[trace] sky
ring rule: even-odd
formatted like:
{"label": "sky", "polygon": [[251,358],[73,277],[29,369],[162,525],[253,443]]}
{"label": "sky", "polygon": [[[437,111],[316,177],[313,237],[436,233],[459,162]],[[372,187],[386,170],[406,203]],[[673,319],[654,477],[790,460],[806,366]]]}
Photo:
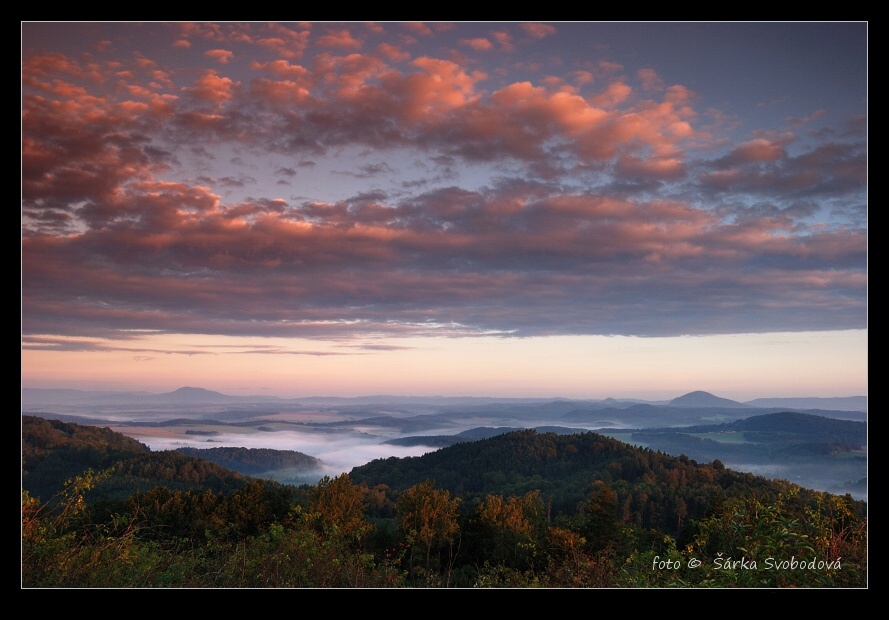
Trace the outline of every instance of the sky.
{"label": "sky", "polygon": [[191,385],[235,395],[356,396],[368,394],[596,398],[672,398],[697,389],[730,398],[867,395],[867,22],[708,23],[507,22],[355,23],[22,22],[21,295],[22,387],[163,391]]}

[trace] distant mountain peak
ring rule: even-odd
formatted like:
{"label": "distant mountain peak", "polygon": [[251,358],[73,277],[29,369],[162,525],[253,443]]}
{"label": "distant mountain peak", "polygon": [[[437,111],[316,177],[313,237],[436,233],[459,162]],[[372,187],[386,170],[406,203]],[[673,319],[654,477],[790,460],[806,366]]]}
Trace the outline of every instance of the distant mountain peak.
{"label": "distant mountain peak", "polygon": [[203,402],[225,402],[232,398],[218,392],[196,387],[182,387],[174,391],[156,395],[154,399],[164,402],[196,403]]}
{"label": "distant mountain peak", "polygon": [[186,387],[181,387],[168,394],[189,395],[203,395],[224,396],[220,392],[213,391],[202,388],[185,386]]}
{"label": "distant mountain peak", "polygon": [[743,403],[719,397],[704,391],[694,391],[671,400],[668,406],[697,407],[747,407]]}

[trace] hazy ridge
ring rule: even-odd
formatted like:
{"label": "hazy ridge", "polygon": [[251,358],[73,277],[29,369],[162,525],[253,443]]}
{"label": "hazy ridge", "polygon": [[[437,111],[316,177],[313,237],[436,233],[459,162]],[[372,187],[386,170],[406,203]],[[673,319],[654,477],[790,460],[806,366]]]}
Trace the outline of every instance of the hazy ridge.
{"label": "hazy ridge", "polygon": [[[729,426],[746,419],[789,414],[857,423],[866,429],[867,411],[853,408],[866,402],[866,397],[775,399],[757,399],[757,407],[697,390],[668,401],[642,401],[635,399],[574,400],[561,398],[519,399],[436,397],[382,397],[285,399],[233,396],[199,388],[183,388],[167,393],[100,392],[22,388],[22,412],[49,419],[113,428],[156,449],[188,450],[221,448],[266,449],[298,452],[317,460],[314,476],[342,474],[378,458],[418,456],[454,444],[522,429],[563,434],[591,431],[604,432],[623,441],[705,460],[717,458],[738,469],[776,478],[785,478],[814,489],[852,493],[859,498],[867,498],[867,441],[850,444],[841,436],[786,433],[766,441],[751,428]],[[269,477],[293,482],[293,471],[270,469]],[[768,405],[776,401],[804,405],[801,409]],[[818,403],[835,409],[812,408]]]}

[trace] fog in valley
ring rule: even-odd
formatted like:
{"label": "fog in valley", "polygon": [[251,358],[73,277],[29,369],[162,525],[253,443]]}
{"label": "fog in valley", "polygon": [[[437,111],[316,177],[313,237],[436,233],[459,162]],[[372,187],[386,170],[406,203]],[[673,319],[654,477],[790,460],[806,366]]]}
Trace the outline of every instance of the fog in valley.
{"label": "fog in valley", "polygon": [[262,448],[297,451],[319,459],[325,463],[320,470],[309,472],[270,472],[268,476],[283,482],[295,483],[316,483],[321,476],[326,475],[333,477],[378,458],[418,456],[438,448],[426,446],[403,447],[383,444],[385,437],[345,430],[328,433],[316,433],[284,430],[273,432],[255,432],[233,433],[223,432],[211,438],[202,438],[182,435],[177,432],[174,436],[166,435],[136,434],[123,427],[115,427],[117,431],[139,440],[153,451],[164,450],[173,450],[184,447],[204,448],[229,447]]}
{"label": "fog in valley", "polygon": [[[816,409],[818,399],[801,400],[806,409],[746,405],[698,392],[667,402],[627,400],[577,401],[562,399],[409,399],[394,397],[359,399],[254,400],[185,387],[168,395],[98,393],[49,390],[23,390],[23,414],[106,427],[142,442],[153,451],[199,448],[236,447],[296,451],[322,460],[324,466],[314,470],[275,470],[262,475],[289,484],[314,484],[323,476],[338,476],[375,459],[419,456],[458,441],[470,441],[525,427],[555,433],[599,432],[624,442],[706,462],[718,457],[727,467],[771,478],[781,478],[807,487],[867,499],[867,444],[836,449],[844,440],[819,437],[818,442],[837,445],[827,454],[814,454],[806,446],[815,440],[806,438],[765,454],[749,433],[712,431],[698,426],[726,424],[756,416],[795,411],[861,426],[866,422],[866,398],[824,399],[834,409]],[[689,434],[676,435],[688,427]]]}

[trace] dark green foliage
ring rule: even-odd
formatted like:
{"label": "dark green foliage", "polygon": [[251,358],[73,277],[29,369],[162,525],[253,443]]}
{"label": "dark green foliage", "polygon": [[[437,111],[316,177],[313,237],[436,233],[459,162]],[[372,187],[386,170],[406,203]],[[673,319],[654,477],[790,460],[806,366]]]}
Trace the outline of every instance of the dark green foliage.
{"label": "dark green foliage", "polygon": [[[234,474],[216,464],[173,451],[152,453],[136,442],[122,441],[114,433],[52,422],[31,425],[35,432],[22,436],[28,464],[35,469],[54,454],[89,455],[103,463],[119,452],[123,458],[97,473],[89,467],[66,481],[60,492],[43,502],[22,488],[22,587],[342,588],[349,587],[867,587],[867,503],[731,471],[718,461],[708,464],[632,447],[594,433],[563,435],[523,431],[458,445],[412,459],[388,459],[300,488]],[[830,568],[766,570],[767,562],[814,561]],[[723,559],[757,560],[760,569],[724,568]]]}
{"label": "dark green foliage", "polygon": [[22,486],[32,497],[47,500],[63,490],[66,481],[90,469],[101,471],[123,460],[151,453],[148,447],[133,439],[124,436],[109,429],[68,423],[31,416],[22,415]]}
{"label": "dark green foliage", "polygon": [[203,459],[246,475],[255,475],[274,470],[290,469],[312,470],[322,465],[321,461],[313,457],[297,451],[259,448],[227,447],[202,448],[184,447],[175,451],[189,456]]}
{"label": "dark green foliage", "polygon": [[245,477],[214,463],[181,454],[176,451],[161,451],[119,462],[114,468],[113,473],[116,477],[120,477],[154,486],[162,484],[174,488],[204,488],[216,491],[229,492],[244,486]]}
{"label": "dark green foliage", "polygon": [[384,482],[395,489],[403,489],[427,479],[468,501],[490,494],[515,496],[538,490],[552,517],[562,514],[576,514],[580,505],[586,500],[593,482],[599,480],[609,485],[617,495],[618,517],[623,522],[674,533],[686,516],[700,516],[711,506],[713,499],[737,495],[746,490],[772,488],[775,495],[782,486],[762,478],[631,446],[592,432],[569,435],[561,435],[525,430],[501,435],[485,440],[459,444],[417,457],[380,459],[351,470],[353,480],[370,485]]}
{"label": "dark green foliage", "polygon": [[[802,456],[822,456],[861,449],[867,442],[867,424],[863,422],[833,419],[822,416],[795,412],[775,412],[717,425],[702,425],[663,429],[645,429],[633,433],[632,438],[651,447],[674,454],[684,453],[704,461],[718,458],[760,462],[780,460],[789,456],[793,461]],[[734,433],[742,434],[743,442],[727,443],[715,440],[721,433]],[[710,434],[713,438],[698,437],[699,434]]]}

